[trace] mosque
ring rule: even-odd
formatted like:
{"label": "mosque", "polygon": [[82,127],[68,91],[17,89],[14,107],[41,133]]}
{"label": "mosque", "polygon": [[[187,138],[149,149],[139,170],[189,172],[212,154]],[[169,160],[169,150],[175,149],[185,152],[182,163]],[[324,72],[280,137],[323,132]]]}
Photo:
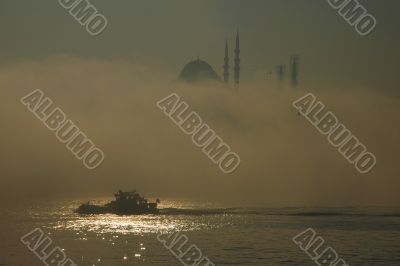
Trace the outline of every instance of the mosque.
{"label": "mosque", "polygon": [[[228,42],[226,42],[225,47],[225,53],[223,69],[223,79],[220,77],[212,67],[212,66],[205,61],[198,59],[193,61],[186,64],[180,74],[179,79],[180,80],[190,83],[198,83],[206,81],[210,81],[223,82],[229,85],[230,79],[229,53],[228,46]],[[237,32],[236,37],[236,47],[234,51],[235,55],[234,62],[234,82],[235,88],[239,88],[240,76],[240,47],[239,32]]]}

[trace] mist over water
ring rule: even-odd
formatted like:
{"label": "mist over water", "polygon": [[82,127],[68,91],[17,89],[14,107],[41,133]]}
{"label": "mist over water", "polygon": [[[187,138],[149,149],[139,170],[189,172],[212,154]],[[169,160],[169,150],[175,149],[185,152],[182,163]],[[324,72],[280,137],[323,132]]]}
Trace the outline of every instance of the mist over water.
{"label": "mist over water", "polygon": [[[90,60],[64,56],[41,61],[24,61],[0,68],[1,84],[3,90],[1,119],[8,122],[8,129],[0,133],[4,143],[2,188],[4,196],[17,189],[24,195],[46,196],[107,195],[119,189],[137,189],[147,195],[163,197],[178,196],[230,202],[240,205],[265,206],[394,205],[398,203],[396,187],[396,151],[399,147],[396,137],[398,132],[399,99],[371,90],[367,91],[360,88],[322,90],[301,87],[296,89],[285,86],[278,89],[277,80],[256,79],[242,84],[239,90],[213,84],[188,85],[174,82],[176,74],[154,66],[144,66],[122,61]],[[332,111],[377,157],[377,165],[372,172],[362,176],[331,146],[327,140],[302,117],[298,115],[291,103],[310,91]],[[189,136],[185,135],[156,107],[156,102],[168,96],[173,91],[189,104],[189,109],[197,112],[201,117],[242,158],[241,166],[233,173],[225,176],[192,142]],[[104,163],[94,171],[88,171],[25,106],[19,103],[19,99],[38,87],[105,153]]]}

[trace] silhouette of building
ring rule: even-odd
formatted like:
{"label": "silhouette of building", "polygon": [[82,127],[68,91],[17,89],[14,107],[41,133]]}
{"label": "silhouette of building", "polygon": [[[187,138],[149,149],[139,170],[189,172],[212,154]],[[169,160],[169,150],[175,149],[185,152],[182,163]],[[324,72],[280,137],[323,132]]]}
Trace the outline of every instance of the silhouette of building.
{"label": "silhouette of building", "polygon": [[208,63],[198,58],[198,59],[188,63],[183,69],[180,74],[179,79],[190,83],[197,83],[203,81],[221,81],[220,77]]}
{"label": "silhouette of building", "polygon": [[229,56],[228,47],[228,43],[226,40],[225,50],[224,65],[223,67],[224,71],[223,75],[224,77],[224,81],[225,83],[229,83]]}
{"label": "silhouette of building", "polygon": [[290,61],[291,79],[291,83],[293,87],[297,87],[298,83],[298,64],[299,60],[298,56],[294,55],[295,56],[292,56]]}
{"label": "silhouette of building", "polygon": [[[208,63],[198,58],[198,59],[188,63],[184,67],[179,76],[179,80],[191,83],[196,83],[204,81],[221,81],[220,77]],[[240,62],[240,46],[239,31],[237,31],[236,38],[236,46],[234,51],[235,55],[234,60],[234,84],[235,88],[239,88],[240,78],[240,69],[241,71]],[[223,82],[228,84],[230,79],[229,51],[228,47],[228,43],[226,40],[225,47],[225,52],[223,70]]]}
{"label": "silhouette of building", "polygon": [[282,86],[283,81],[286,73],[286,66],[284,64],[280,64],[276,67],[276,71],[278,79],[278,87],[281,88]]}
{"label": "silhouette of building", "polygon": [[281,64],[279,64],[276,69],[279,81],[282,81],[284,79],[285,73],[285,65]]}
{"label": "silhouette of building", "polygon": [[237,88],[239,87],[240,77],[240,46],[239,35],[239,31],[237,31],[236,40],[236,47],[234,53],[235,51],[235,55],[234,64],[235,62],[234,71],[234,79],[235,87]]}

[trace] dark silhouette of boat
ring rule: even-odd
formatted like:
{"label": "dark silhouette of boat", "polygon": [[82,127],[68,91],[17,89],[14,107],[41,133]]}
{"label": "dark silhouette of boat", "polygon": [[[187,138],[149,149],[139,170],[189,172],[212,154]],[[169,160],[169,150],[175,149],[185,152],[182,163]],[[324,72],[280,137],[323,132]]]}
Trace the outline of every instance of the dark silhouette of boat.
{"label": "dark silhouette of boat", "polygon": [[149,203],[148,200],[143,197],[138,193],[134,190],[130,192],[124,192],[120,190],[115,195],[115,200],[108,203],[102,206],[90,204],[90,202],[80,205],[76,212],[80,214],[106,214],[108,213],[122,215],[127,215],[150,214],[156,214],[160,211],[157,208],[157,204],[161,202],[157,199],[155,203]]}

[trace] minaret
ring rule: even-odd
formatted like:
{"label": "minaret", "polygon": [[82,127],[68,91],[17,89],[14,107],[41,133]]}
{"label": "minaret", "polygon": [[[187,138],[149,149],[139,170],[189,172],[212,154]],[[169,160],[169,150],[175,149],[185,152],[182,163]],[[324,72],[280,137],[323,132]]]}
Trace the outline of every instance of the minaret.
{"label": "minaret", "polygon": [[239,35],[239,31],[237,31],[236,40],[236,47],[234,53],[235,51],[235,55],[234,64],[235,62],[234,71],[234,79],[235,87],[237,88],[239,87],[240,75],[240,50]]}
{"label": "minaret", "polygon": [[299,60],[298,56],[295,55],[291,57],[291,63],[290,61],[291,67],[291,82],[293,87],[297,87],[298,83],[298,64]]}
{"label": "minaret", "polygon": [[282,84],[285,74],[286,68],[285,70],[285,65],[281,64],[277,66],[277,72],[279,83],[279,87],[283,86],[282,85]]}
{"label": "minaret", "polygon": [[224,71],[223,75],[224,77],[224,82],[227,83],[229,82],[229,63],[228,46],[228,42],[226,40],[225,52],[224,65],[223,67]]}

